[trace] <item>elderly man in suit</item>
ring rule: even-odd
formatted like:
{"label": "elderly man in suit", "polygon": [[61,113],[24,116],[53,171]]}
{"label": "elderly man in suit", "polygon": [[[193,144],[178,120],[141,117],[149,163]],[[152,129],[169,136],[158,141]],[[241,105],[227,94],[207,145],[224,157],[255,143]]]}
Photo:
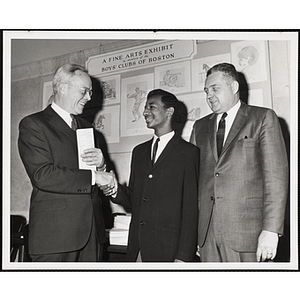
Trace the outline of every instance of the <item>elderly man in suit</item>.
{"label": "elderly man in suit", "polygon": [[78,154],[75,128],[87,128],[92,126],[86,121],[76,116],[82,113],[85,105],[91,99],[92,87],[91,79],[84,68],[77,65],[68,64],[58,68],[53,79],[53,102],[44,110],[26,117],[20,122],[18,146],[20,155],[33,188],[30,202],[29,225],[29,252],[33,262],[52,262],[99,261],[101,256],[102,244],[106,242],[105,229],[102,212],[100,192],[96,184],[103,184],[108,183],[103,176],[105,168],[105,164],[109,159],[106,154],[104,137],[99,133],[94,131],[95,142],[96,148],[86,149],[81,159],[91,166],[96,166],[98,171],[79,169]]}
{"label": "elderly man in suit", "polygon": [[277,251],[278,237],[283,234],[284,217],[288,188],[288,165],[286,151],[279,122],[277,117],[273,110],[265,108],[250,106],[239,100],[239,90],[238,75],[233,65],[224,63],[214,66],[208,71],[204,89],[207,95],[207,102],[213,113],[195,122],[191,136],[190,141],[200,148],[199,209],[198,243],[201,262],[250,262],[270,260],[274,259]]}
{"label": "elderly man in suit", "polygon": [[196,252],[197,226],[198,214],[197,201],[199,158],[199,149],[181,138],[180,134],[174,132],[172,128],[173,121],[177,114],[179,100],[174,95],[161,89],[148,92],[145,108],[143,113],[148,128],[154,129],[154,138],[135,147],[132,154],[131,169],[129,188],[118,184],[115,178],[115,184],[103,191],[107,195],[113,195],[112,201],[119,204],[132,208],[132,217],[129,234],[127,257],[127,261],[148,262],[166,262],[193,261]]}

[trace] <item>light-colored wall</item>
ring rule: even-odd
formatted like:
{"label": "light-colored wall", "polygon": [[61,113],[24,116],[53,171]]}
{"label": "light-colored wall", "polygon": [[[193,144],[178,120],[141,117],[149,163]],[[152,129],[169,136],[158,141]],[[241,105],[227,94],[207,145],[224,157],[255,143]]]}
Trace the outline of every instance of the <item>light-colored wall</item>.
{"label": "light-colored wall", "polygon": [[[101,48],[97,47],[39,61],[24,65],[18,66],[12,68],[11,98],[11,213],[25,215],[28,219],[29,199],[30,199],[31,187],[29,180],[18,154],[17,146],[18,130],[18,125],[21,119],[27,115],[42,109],[42,104],[43,86],[44,82],[51,80],[53,74],[57,67],[65,63],[75,63],[84,65],[89,57],[96,55],[146,44],[154,41],[140,40],[121,40],[114,41]],[[296,99],[290,99],[289,64],[289,42],[285,41],[273,41],[267,42],[268,60],[268,78],[265,82],[253,83],[248,87],[255,90],[258,86],[263,89],[265,98],[270,98],[271,107],[276,111],[279,117],[283,119],[289,129],[290,123],[290,101],[296,101]],[[112,160],[115,162],[118,174],[121,182],[127,182],[129,174],[131,151],[134,146],[143,140],[149,139],[150,135],[137,137],[128,137],[121,142],[121,147],[117,144],[108,145]],[[229,53],[231,52],[231,44],[236,41],[211,41],[197,44],[198,50],[197,58]]]}

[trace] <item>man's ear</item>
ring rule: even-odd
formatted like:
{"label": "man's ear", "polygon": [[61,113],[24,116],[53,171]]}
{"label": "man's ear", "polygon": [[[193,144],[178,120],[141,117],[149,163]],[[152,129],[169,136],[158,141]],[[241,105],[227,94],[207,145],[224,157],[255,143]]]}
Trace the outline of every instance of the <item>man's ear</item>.
{"label": "man's ear", "polygon": [[58,88],[61,94],[66,94],[67,92],[68,85],[65,83],[61,83],[63,84],[60,84]]}
{"label": "man's ear", "polygon": [[238,93],[239,89],[239,83],[237,81],[233,81],[231,84],[231,88],[234,94]]}
{"label": "man's ear", "polygon": [[169,107],[167,110],[167,115],[168,117],[172,117],[172,116],[174,112],[174,108],[173,107]]}

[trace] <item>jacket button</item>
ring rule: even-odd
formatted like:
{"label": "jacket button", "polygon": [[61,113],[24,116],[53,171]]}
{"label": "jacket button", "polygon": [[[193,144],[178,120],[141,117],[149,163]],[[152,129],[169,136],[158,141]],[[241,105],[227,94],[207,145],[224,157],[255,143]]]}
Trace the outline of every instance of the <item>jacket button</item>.
{"label": "jacket button", "polygon": [[142,202],[147,202],[148,200],[148,199],[144,197],[142,200],[144,201]]}
{"label": "jacket button", "polygon": [[219,177],[220,173],[215,173],[215,176],[218,177]]}
{"label": "jacket button", "polygon": [[81,192],[81,189],[76,190],[79,192]]}
{"label": "jacket button", "polygon": [[153,178],[153,175],[151,174],[150,173],[148,177],[151,179]]}
{"label": "jacket button", "polygon": [[214,201],[214,197],[212,195],[211,197],[211,201]]}
{"label": "jacket button", "polygon": [[145,222],[144,221],[140,221],[140,225],[145,225]]}

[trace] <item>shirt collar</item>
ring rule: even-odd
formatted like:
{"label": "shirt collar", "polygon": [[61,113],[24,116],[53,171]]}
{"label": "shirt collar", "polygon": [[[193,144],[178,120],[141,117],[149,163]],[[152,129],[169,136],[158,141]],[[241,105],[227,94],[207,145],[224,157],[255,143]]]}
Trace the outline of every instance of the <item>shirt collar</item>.
{"label": "shirt collar", "polygon": [[[173,131],[170,132],[159,137],[161,142],[166,143],[174,136],[175,132]],[[153,142],[155,142],[158,137],[155,135],[154,134]]]}
{"label": "shirt collar", "polygon": [[[230,119],[234,119],[241,105],[241,101],[239,100],[232,108],[227,111],[227,116],[226,120]],[[217,115],[217,121],[219,121],[221,119],[222,115],[222,113],[221,113]]]}
{"label": "shirt collar", "polygon": [[72,119],[70,115],[70,113],[69,113],[56,104],[57,103],[52,102],[51,106],[54,111],[71,127]]}

